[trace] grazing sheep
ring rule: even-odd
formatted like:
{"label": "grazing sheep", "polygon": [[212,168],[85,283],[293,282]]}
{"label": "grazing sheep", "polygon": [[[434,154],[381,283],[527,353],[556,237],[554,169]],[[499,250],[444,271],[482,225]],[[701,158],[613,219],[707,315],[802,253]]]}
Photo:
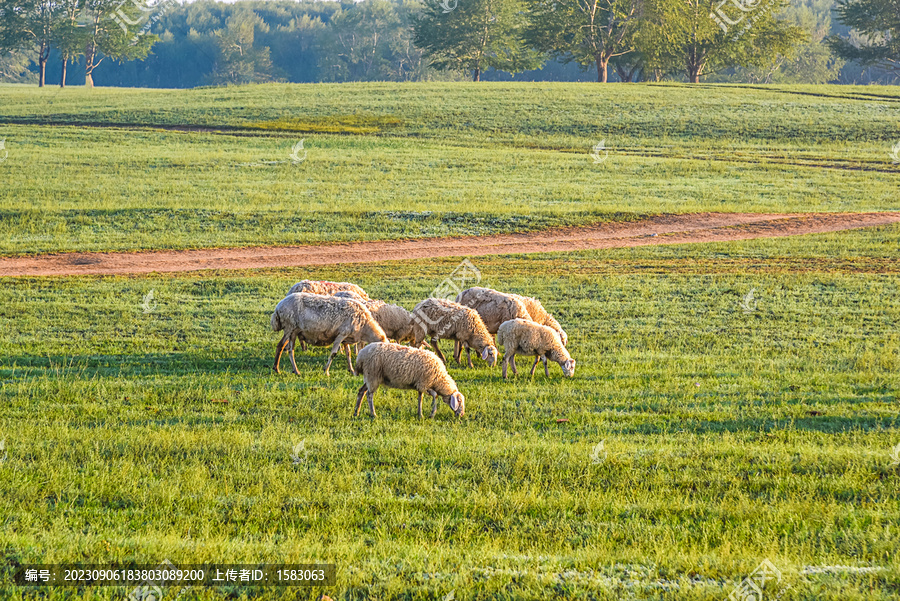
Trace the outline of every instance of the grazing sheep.
{"label": "grazing sheep", "polygon": [[536,298],[517,295],[512,295],[522,301],[527,309],[532,321],[550,327],[557,332],[563,345],[567,346],[567,335],[557,320],[551,315],[546,310]]}
{"label": "grazing sheep", "polygon": [[[277,347],[274,367],[275,373],[280,373],[279,367],[280,359],[286,345],[290,343],[289,354],[294,373],[299,375],[294,358],[294,341],[298,338],[313,345],[332,345],[331,353],[325,366],[325,374],[329,376],[329,368],[341,345],[362,342],[387,342],[387,336],[364,305],[354,300],[330,296],[305,293],[294,293],[279,302],[271,318],[272,331],[284,330],[284,334]],[[348,370],[355,375],[348,347],[347,358]]]}
{"label": "grazing sheep", "polygon": [[[475,310],[455,302],[438,298],[429,298],[420,302],[413,310],[413,329],[415,337],[412,345],[418,348],[426,338],[430,338],[432,346],[439,357],[446,363],[446,359],[438,347],[438,339],[451,339],[457,341],[467,348],[474,348],[480,354],[481,358],[492,366],[497,362],[497,351],[492,336]],[[474,367],[469,356],[468,366]]]}
{"label": "grazing sheep", "polygon": [[413,323],[413,314],[404,308],[397,305],[382,303],[378,306],[369,306],[370,311],[389,338],[399,342],[413,342],[415,338]]}
{"label": "grazing sheep", "polygon": [[[369,299],[352,290],[339,290],[329,295],[342,298],[348,298],[362,302],[365,304]],[[328,294],[326,293],[316,293],[319,294]],[[380,301],[371,301],[374,302],[382,302]]]}
{"label": "grazing sheep", "polygon": [[334,294],[335,297],[351,298],[364,304],[385,332],[388,338],[400,342],[412,342],[414,338],[412,313],[400,306],[386,303],[380,300],[364,299],[356,293],[351,291],[339,291]]}
{"label": "grazing sheep", "polygon": [[333,295],[340,291],[350,291],[354,292],[364,299],[369,299],[368,294],[359,286],[351,283],[341,282],[302,280],[291,287],[288,294],[299,293],[304,292],[325,295]]}
{"label": "grazing sheep", "polygon": [[433,397],[431,417],[434,418],[438,407],[438,395],[442,398],[459,417],[463,416],[465,409],[465,399],[448,373],[445,366],[435,354],[426,350],[390,343],[376,343],[368,345],[358,353],[356,360],[356,370],[363,375],[364,383],[358,392],[354,417],[359,415],[363,397],[367,395],[370,416],[376,417],[374,406],[374,395],[380,385],[400,389],[418,390],[418,417],[423,418],[422,408],[423,394],[428,393]]}
{"label": "grazing sheep", "polygon": [[502,323],[498,331],[498,345],[504,346],[504,356],[502,360],[502,369],[503,377],[507,378],[507,367],[511,362],[513,373],[517,374],[515,359],[516,353],[535,356],[535,362],[529,374],[533,376],[538,360],[543,360],[546,376],[549,377],[547,359],[553,360],[560,365],[565,376],[570,377],[574,375],[575,363],[564,346],[556,331],[550,327],[538,324],[530,320],[522,319],[516,319]]}
{"label": "grazing sheep", "polygon": [[[495,334],[503,322],[518,318],[531,319],[527,308],[517,295],[503,293],[489,288],[473,287],[462,291],[456,298],[456,302],[476,310],[490,333]],[[454,347],[454,359],[459,363],[461,356],[462,345],[457,342]],[[466,351],[468,356],[469,351],[467,347]]]}
{"label": "grazing sheep", "polygon": [[[360,287],[354,284],[343,282],[339,283],[327,281],[302,280],[291,287],[288,294],[299,293],[303,292],[323,295],[346,296],[362,301],[369,298],[366,292]],[[307,346],[305,340],[300,340],[302,350],[307,351]],[[290,349],[293,351],[293,344]]]}

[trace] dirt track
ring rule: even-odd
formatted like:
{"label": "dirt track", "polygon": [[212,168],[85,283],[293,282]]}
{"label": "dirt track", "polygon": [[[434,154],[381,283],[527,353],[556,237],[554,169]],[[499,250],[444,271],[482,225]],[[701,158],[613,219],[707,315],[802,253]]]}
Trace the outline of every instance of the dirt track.
{"label": "dirt track", "polygon": [[344,243],[308,246],[236,248],[171,251],[97,253],[66,253],[0,259],[0,277],[23,276],[107,275],[189,271],[207,269],[237,269],[375,262],[405,259],[585,250],[667,244],[728,241],[828,232],[876,226],[900,222],[900,212],[880,213],[745,214],[741,213],[712,213],[664,215],[635,222],[614,222],[582,227],[563,228],[531,233],[486,236]]}

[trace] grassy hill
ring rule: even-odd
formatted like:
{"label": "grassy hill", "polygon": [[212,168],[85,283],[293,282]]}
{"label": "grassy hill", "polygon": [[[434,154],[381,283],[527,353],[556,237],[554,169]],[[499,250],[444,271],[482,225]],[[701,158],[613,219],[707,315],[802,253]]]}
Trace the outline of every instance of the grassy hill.
{"label": "grassy hill", "polygon": [[0,165],[0,253],[289,244],[330,240],[391,238],[516,231],[621,218],[623,214],[706,211],[851,211],[896,209],[900,170],[888,156],[900,137],[900,93],[893,87],[790,87],[483,83],[473,84],[268,85],[187,90],[44,89],[16,86],[0,87],[0,119],[8,156]]}

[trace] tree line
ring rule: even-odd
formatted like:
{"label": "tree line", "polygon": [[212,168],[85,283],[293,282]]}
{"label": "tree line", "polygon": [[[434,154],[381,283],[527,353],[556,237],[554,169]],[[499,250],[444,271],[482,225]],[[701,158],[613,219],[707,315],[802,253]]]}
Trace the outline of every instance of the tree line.
{"label": "tree line", "polygon": [[[822,83],[850,79],[896,83],[900,74],[900,14],[895,11],[896,0],[765,0],[363,0],[358,3],[244,0],[231,4],[204,0],[183,4],[170,0],[0,0],[0,81],[35,81],[42,86],[52,80],[65,86],[68,77],[92,86],[96,75],[103,85],[154,87],[186,87],[273,81],[403,81],[512,78],[515,73],[530,79],[585,79],[631,81],[685,80]],[[832,8],[841,22],[831,23]]]}

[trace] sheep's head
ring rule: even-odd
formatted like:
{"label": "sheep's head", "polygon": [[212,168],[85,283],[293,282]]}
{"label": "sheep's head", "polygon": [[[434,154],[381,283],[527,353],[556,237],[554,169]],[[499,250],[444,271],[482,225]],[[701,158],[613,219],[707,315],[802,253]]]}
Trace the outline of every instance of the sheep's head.
{"label": "sheep's head", "polygon": [[448,404],[458,417],[463,417],[465,410],[465,398],[458,390],[447,397],[444,398]]}
{"label": "sheep's head", "polygon": [[365,324],[361,333],[361,341],[369,343],[380,342],[388,342],[388,339],[385,333],[373,318],[372,320]]}
{"label": "sheep's head", "polygon": [[570,358],[561,364],[562,369],[565,376],[570,377],[574,376],[576,360]]}
{"label": "sheep's head", "polygon": [[481,359],[487,362],[491,366],[495,365],[497,361],[498,355],[497,349],[493,345],[485,346],[481,353]]}

